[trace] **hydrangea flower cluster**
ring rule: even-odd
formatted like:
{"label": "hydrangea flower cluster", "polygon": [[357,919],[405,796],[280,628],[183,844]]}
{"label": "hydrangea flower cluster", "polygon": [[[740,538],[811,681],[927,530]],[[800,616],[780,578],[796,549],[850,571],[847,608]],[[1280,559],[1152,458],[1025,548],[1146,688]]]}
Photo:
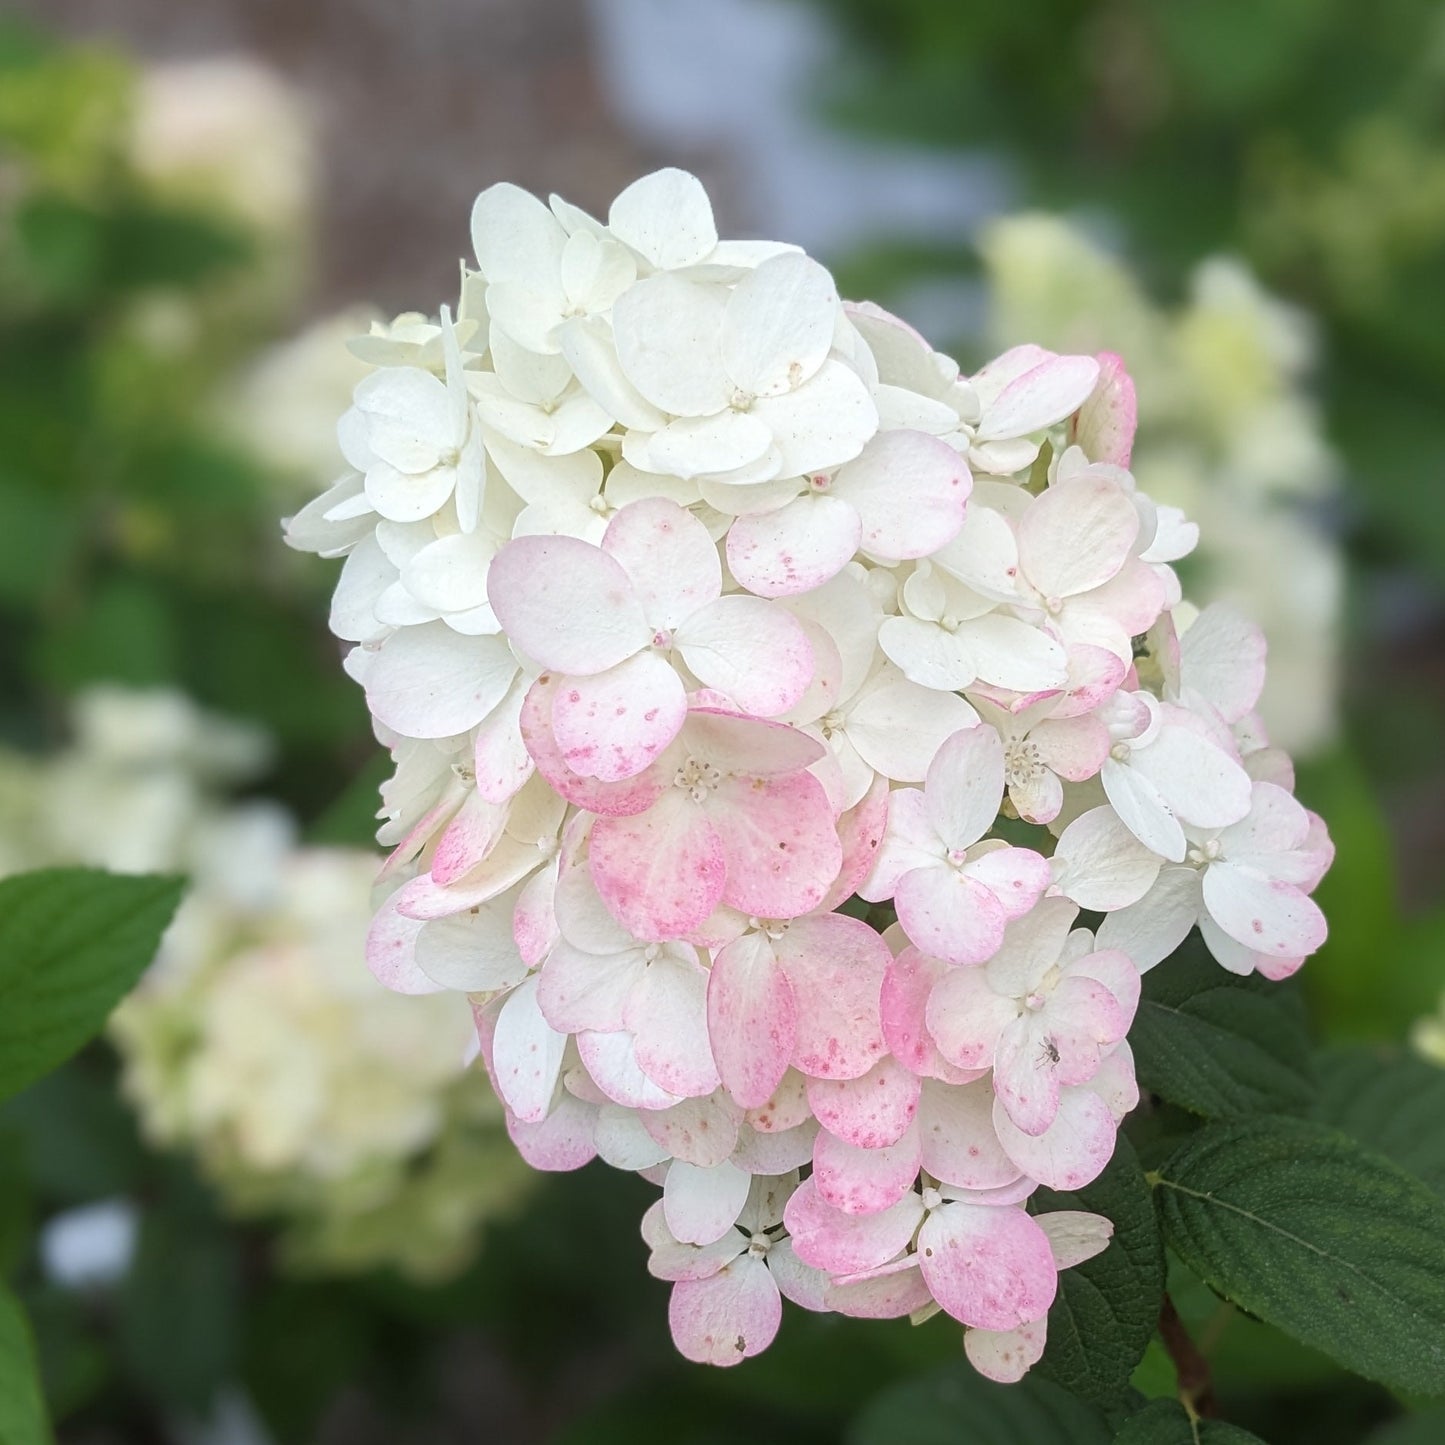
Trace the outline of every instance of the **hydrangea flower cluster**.
{"label": "hydrangea flower cluster", "polygon": [[1182,614],[1174,564],[1197,540],[1183,513],[1153,504],[1129,474],[1135,389],[1119,358],[1015,347],[971,376],[878,306],[843,304],[825,268],[787,245],[719,241],[707,195],[691,175],[665,170],[630,185],[601,221],[502,184],[479,197],[457,311],[376,328],[357,348],[374,365],[339,427],[351,471],[287,525],[291,545],[345,559],[331,618],[397,769],[383,789],[384,896],[368,940],[372,971],[400,992],[466,991],[516,1146],[539,1169],[575,1169],[596,1156],[662,1186],[642,1225],[654,1274],[672,1282],[671,1330],[687,1358],[726,1366],[763,1350],[778,1330],[782,1302],[866,1317],[952,1315],[979,1370],[1012,1381],[1039,1357],[1059,1272],[1106,1247],[1111,1223],[1080,1211],[1030,1212],[1036,1189],[1075,1190],[1098,1176],[1138,1095],[1126,1036],[1147,970],[1198,926],[1224,968],[1284,977],[1325,938],[1311,891],[1331,857],[1323,826],[1292,797],[1290,762],[1269,745],[1253,709],[1264,679],[1263,638],[1228,608]]}

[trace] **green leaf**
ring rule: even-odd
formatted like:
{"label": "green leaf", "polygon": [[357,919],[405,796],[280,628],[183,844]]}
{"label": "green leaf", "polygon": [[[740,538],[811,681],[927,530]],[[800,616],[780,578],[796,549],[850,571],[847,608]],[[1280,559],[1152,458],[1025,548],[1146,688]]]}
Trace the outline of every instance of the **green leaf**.
{"label": "green leaf", "polygon": [[1126,1422],[1115,1438],[1114,1445],[1261,1445],[1259,1437],[1236,1426],[1217,1420],[1192,1420],[1178,1400],[1159,1400],[1153,1401]]}
{"label": "green leaf", "polygon": [[1252,976],[1241,978],[1220,968],[1195,933],[1178,952],[1145,975],[1142,998],[1130,1035],[1140,1087],[1205,1118],[1225,1119],[1261,1113],[1304,1111],[1313,1099],[1314,1085],[1305,1012],[1295,987]]}
{"label": "green leaf", "polygon": [[13,1094],[65,1060],[98,1032],[112,1009],[150,963],[181,896],[183,881],[166,876],[114,876],[93,869],[49,869],[0,880],[0,1099]]}
{"label": "green leaf", "polygon": [[306,841],[312,845],[375,848],[380,800],[379,787],[392,776],[392,764],[388,753],[376,753],[337,798],[307,828]]}
{"label": "green leaf", "polygon": [[1321,1090],[1311,1115],[1390,1159],[1431,1187],[1438,1194],[1445,1195],[1445,1069],[1416,1055],[1396,1050],[1360,1046],[1332,1048],[1319,1056]]}
{"label": "green leaf", "polygon": [[35,1189],[57,1202],[81,1204],[111,1195],[135,1192],[142,1188],[146,1157],[138,1133],[136,1119],[119,1096],[112,1060],[86,1056],[51,1072],[0,1108],[0,1124],[15,1130],[22,1144],[26,1170]]}
{"label": "green leaf", "polygon": [[1036,1372],[1084,1399],[1106,1406],[1126,1390],[1156,1328],[1164,1283],[1164,1251],[1148,1184],[1128,1141],[1121,1137],[1109,1166],[1093,1183],[1069,1195],[1040,1188],[1030,1201],[1033,1212],[1042,1213],[1057,1209],[1079,1209],[1104,1215],[1114,1223],[1114,1235],[1103,1253],[1061,1273],[1059,1294],[1049,1314],[1046,1349]]}
{"label": "green leaf", "polygon": [[1106,1445],[1113,1434],[1102,1411],[1032,1373],[1017,1385],[1000,1385],[985,1379],[961,1361],[926,1376],[882,1391],[853,1421],[846,1435],[847,1445]]}
{"label": "green leaf", "polygon": [[1445,1202],[1397,1166],[1320,1124],[1288,1118],[1261,1118],[1208,1127],[1177,1151],[1156,1175],[1156,1199],[1166,1238],[1179,1257],[1222,1297],[1367,1378],[1427,1396],[1445,1393]]}
{"label": "green leaf", "polygon": [[1435,1407],[1416,1414],[1408,1415],[1393,1421],[1367,1436],[1366,1445],[1439,1445],[1440,1440],[1445,1440],[1445,1407]]}
{"label": "green leaf", "polygon": [[19,1303],[9,1291],[0,1286],[0,1441],[5,1445],[48,1445],[53,1438],[47,1420],[39,1382],[34,1348],[29,1328]]}
{"label": "green leaf", "polygon": [[217,1389],[232,1375],[238,1351],[240,1274],[235,1240],[212,1212],[208,1198],[192,1184],[182,1180],[145,1216],[134,1261],[121,1289],[119,1314],[120,1340],[128,1369],[143,1389],[168,1404],[190,1411],[203,1411],[212,1403]]}

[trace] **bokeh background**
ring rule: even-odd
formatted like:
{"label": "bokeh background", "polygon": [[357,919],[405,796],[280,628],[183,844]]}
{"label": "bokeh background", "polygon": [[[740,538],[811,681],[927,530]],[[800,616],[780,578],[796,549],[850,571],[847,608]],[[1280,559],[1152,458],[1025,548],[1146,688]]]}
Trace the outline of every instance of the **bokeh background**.
{"label": "bokeh background", "polygon": [[[433,310],[453,292],[475,192],[505,178],[599,211],[630,178],[663,163],[695,169],[715,196],[723,234],[783,236],[832,264],[846,293],[887,303],[971,366],[1016,340],[1124,352],[1140,386],[1140,481],[1206,528],[1186,586],[1243,603],[1271,634],[1270,729],[1301,758],[1299,794],[1330,821],[1340,855],[1320,894],[1333,934],[1301,982],[1319,1032],[1445,1057],[1445,464],[1445,9],[1427,0],[1228,0],[1038,0],[1027,6],[929,0],[11,0],[0,8],[0,873],[62,860],[188,872],[193,891],[152,975],[97,1047],[0,1112],[0,1260],[35,1319],[48,1396],[64,1442],[221,1445],[838,1441],[879,1391],[957,1353],[955,1330],[794,1315],[768,1355],[723,1375],[677,1361],[636,1228],[646,1188],[595,1164],[576,1177],[533,1179],[513,1161],[483,1079],[459,1070],[467,1024],[442,1002],[385,996],[362,965],[378,753],[326,626],[330,568],[282,549],[277,524],[341,470],[331,429],[360,370],[344,344],[376,315]],[[1358,1442],[1391,1413],[1390,1399],[1262,1327],[1185,1294],[1180,1311],[1208,1328],[1226,1412],[1274,1442]]]}

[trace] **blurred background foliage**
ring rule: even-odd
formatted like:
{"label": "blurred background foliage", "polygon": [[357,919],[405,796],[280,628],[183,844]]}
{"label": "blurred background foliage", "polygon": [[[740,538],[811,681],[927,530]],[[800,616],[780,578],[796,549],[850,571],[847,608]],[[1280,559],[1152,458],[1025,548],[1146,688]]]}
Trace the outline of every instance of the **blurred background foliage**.
{"label": "blurred background foliage", "polygon": [[[1445,509],[1438,438],[1445,394],[1445,11],[1428,0],[1383,0],[1367,13],[1340,0],[1042,0],[1025,7],[938,0],[772,0],[826,12],[845,39],[816,82],[820,108],[841,130],[944,151],[981,149],[1002,160],[1015,209],[1066,216],[1069,263],[1017,270],[1027,232],[999,226],[953,242],[881,241],[833,257],[847,291],[891,302],[942,282],[970,287],[972,320],[937,338],[976,363],[1022,326],[1042,342],[1150,353],[1139,385],[1160,395],[1154,464],[1207,507],[1238,462],[1261,355],[1316,451],[1292,452],[1309,484],[1263,484],[1236,545],[1252,584],[1295,605],[1293,641],[1276,643],[1275,667],[1321,689],[1299,792],[1331,822],[1339,860],[1320,892],[1333,934],[1299,984],[1322,1037],[1421,1052],[1421,1098],[1435,1097],[1444,1056],[1445,924],[1439,885],[1445,820]],[[103,832],[86,799],[33,786],[76,739],[77,702],[101,685],[170,690],[259,731],[271,744],[224,785],[232,802],[277,801],[314,844],[366,846],[378,769],[364,708],[325,628],[331,573],[280,548],[275,521],[329,479],[326,425],[350,387],[342,337],[366,319],[334,320],[279,348],[303,317],[313,251],[315,175],[300,123],[260,81],[241,87],[251,140],[206,162],[207,102],[161,85],[115,48],[63,43],[9,20],[0,25],[0,745],[0,870],[41,860],[61,808],[72,839]],[[647,1190],[598,1164],[509,1200],[481,1243],[419,1281],[368,1239],[306,1257],[275,1194],[240,1205],[199,1152],[158,1148],[119,1090],[117,1054],[99,1045],[0,1112],[0,1267],[30,1308],[59,1437],[77,1443],[520,1442],[964,1442],[937,1408],[940,1388],[959,1389],[957,1331],[791,1314],[771,1351],[737,1371],[707,1373],[678,1361],[666,1336],[666,1287],[647,1277],[637,1225]],[[1211,1354],[1227,1416],[1277,1444],[1432,1440],[1430,1417],[1389,1425],[1400,1404],[1181,1280],[1175,1302]],[[1261,291],[1246,312],[1279,328],[1239,349],[1196,349],[1221,255],[1299,309],[1281,322]],[[461,1153],[442,1165],[452,1195],[494,1187],[497,1155]],[[62,1242],[95,1209],[87,1238],[123,1241],[81,1268]],[[1135,1379],[1145,1395],[1173,1391],[1172,1366],[1151,1350]],[[424,1216],[406,1202],[368,1224],[403,1241]],[[1132,1126],[1141,1149],[1170,1126],[1163,1108]],[[441,1145],[404,1165],[416,1177],[437,1166]],[[974,1416],[1001,1408],[981,1385]]]}

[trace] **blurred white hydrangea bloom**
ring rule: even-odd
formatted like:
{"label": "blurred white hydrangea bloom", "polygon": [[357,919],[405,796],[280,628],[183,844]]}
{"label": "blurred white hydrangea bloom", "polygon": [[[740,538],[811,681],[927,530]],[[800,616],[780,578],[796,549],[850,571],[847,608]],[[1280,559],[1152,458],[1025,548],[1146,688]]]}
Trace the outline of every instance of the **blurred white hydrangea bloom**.
{"label": "blurred white hydrangea bloom", "polygon": [[990,291],[989,342],[1022,334],[1062,350],[1114,350],[1127,357],[1137,390],[1140,426],[1130,470],[1156,502],[1181,509],[1198,525],[1200,544],[1189,564],[1188,589],[1200,602],[1229,601],[1258,622],[1270,639],[1270,670],[1259,708],[1273,741],[1290,751],[1307,754],[1329,742],[1335,727],[1344,578],[1340,551],[1314,512],[1332,497],[1340,471],[1305,383],[1317,349],[1306,317],[1268,294],[1242,265],[1225,257],[1207,260],[1194,272],[1186,302],[1172,310],[1155,306],[1124,264],[1075,227],[1053,216],[1025,215],[994,222],[981,241]]}
{"label": "blurred white hydrangea bloom", "polygon": [[284,1219],[283,1249],[298,1267],[343,1270],[389,1264],[421,1277],[445,1274],[470,1259],[482,1221],[517,1197],[529,1172],[508,1145],[501,1111],[480,1068],[467,1067],[475,1036],[466,1002],[451,994],[406,999],[380,986],[363,965],[378,859],[366,851],[298,846],[291,817],[271,802],[225,805],[222,790],[255,775],[267,760],[267,740],[249,727],[204,714],[180,694],[104,688],[85,693],[73,707],[73,744],[45,762],[0,755],[0,868],[80,861],[121,871],[173,869],[187,873],[192,884],[151,972],[112,1018],[111,1035],[124,1060],[122,1085],[152,1143],[192,1150],[230,1208]]}
{"label": "blurred white hydrangea bloom", "polygon": [[130,157],[138,172],[160,191],[182,201],[216,207],[264,235],[290,239],[301,236],[309,226],[317,177],[313,125],[302,98],[274,69],[240,55],[161,63],[144,70],[137,86],[130,139]]}

